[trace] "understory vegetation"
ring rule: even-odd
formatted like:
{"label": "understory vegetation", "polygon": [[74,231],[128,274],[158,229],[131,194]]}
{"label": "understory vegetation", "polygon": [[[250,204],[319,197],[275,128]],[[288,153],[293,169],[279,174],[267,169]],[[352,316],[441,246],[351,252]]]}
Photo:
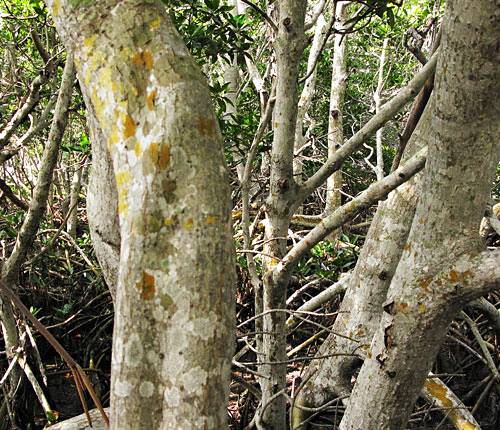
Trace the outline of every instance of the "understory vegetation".
{"label": "understory vegetation", "polygon": [[[236,307],[236,338],[227,415],[231,430],[251,428],[260,399],[258,355],[254,342],[258,330],[254,286],[247,256],[251,253],[257,275],[263,275],[265,202],[269,189],[269,155],[273,138],[273,129],[265,128],[253,161],[250,191],[250,244],[244,240],[241,171],[265,111],[261,97],[271,98],[274,55],[263,13],[270,2],[256,1],[242,13],[234,14],[232,6],[218,0],[166,1],[172,20],[207,78],[219,121],[227,163],[230,169],[233,210],[233,230],[237,264]],[[91,142],[81,90],[76,82],[68,111],[68,123],[61,144],[49,192],[33,241],[19,267],[16,295],[85,371],[104,407],[109,405],[114,302],[93,249],[86,209],[86,199],[92,160]],[[5,265],[15,249],[23,225],[28,222],[28,208],[33,204],[67,54],[59,39],[43,1],[17,0],[0,2],[0,264]],[[383,73],[382,101],[387,101],[411,80],[421,66],[414,52],[429,52],[432,35],[437,35],[444,8],[439,0],[408,0],[403,7],[375,8],[369,16],[360,19],[347,33],[346,86],[342,111],[344,140],[352,137],[376,111],[375,99],[382,49],[386,58]],[[287,289],[287,350],[286,397],[291,403],[301,388],[306,368],[312,360],[322,360],[316,353],[336,320],[344,291],[340,282],[353,271],[377,208],[375,203],[312,248],[296,266]],[[431,370],[455,393],[485,430],[500,428],[500,292],[494,292],[466,307],[453,322]],[[22,339],[18,355],[27,361],[50,407],[44,406],[25,377],[18,387],[9,386],[9,362],[3,337],[0,341],[0,429],[18,428],[34,429],[84,413],[73,378],[65,360],[20,312],[16,316]],[[304,146],[295,150],[302,167],[294,174],[298,183],[311,177],[328,158],[328,126],[333,49],[331,40],[326,40],[317,62],[314,88],[303,125]],[[361,148],[343,163],[340,202],[344,205],[377,181],[377,166],[388,176],[409,114],[409,108],[399,113],[383,127],[378,164],[376,137],[368,138]],[[321,219],[329,196],[325,184],[305,200],[293,220],[286,241],[287,250],[300,241]],[[421,397],[411,416],[409,428],[416,430],[457,428],[447,418],[457,405],[438,405]],[[337,429],[346,407],[340,399],[310,413],[308,426],[314,429]],[[310,300],[336,284],[340,286],[325,302],[311,310],[301,310]],[[487,247],[500,247],[500,235],[486,223],[482,235]],[[492,187],[492,215],[499,216],[500,166]],[[308,77],[309,46],[304,52],[300,66],[300,94]],[[227,65],[239,70],[235,94],[227,81]],[[265,91],[255,88],[259,77]],[[313,25],[307,34],[313,40]]]}

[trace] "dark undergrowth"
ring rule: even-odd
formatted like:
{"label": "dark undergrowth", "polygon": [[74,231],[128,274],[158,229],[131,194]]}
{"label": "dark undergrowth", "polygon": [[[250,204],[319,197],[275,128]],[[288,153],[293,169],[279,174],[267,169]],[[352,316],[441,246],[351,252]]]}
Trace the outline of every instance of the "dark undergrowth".
{"label": "dark undergrowth", "polygon": [[[54,246],[26,267],[22,274],[18,294],[23,302],[51,332],[86,372],[104,406],[109,406],[111,349],[113,322],[113,308],[111,298],[97,264],[88,235],[84,228],[75,242],[61,234]],[[483,430],[500,429],[500,385],[495,373],[500,361],[500,328],[480,310],[468,307],[465,312],[472,320],[480,335],[475,334],[469,323],[460,317],[453,323],[441,348],[433,370],[475,415]],[[255,351],[248,347],[256,336],[253,322],[246,323],[254,314],[254,296],[246,267],[242,261],[238,269],[237,302],[237,351],[249,350],[237,360],[246,367],[234,367],[228,406],[228,421],[231,429],[242,430],[250,427],[258,404],[259,390]],[[295,309],[326,288],[342,274],[354,267],[363,236],[343,236],[342,243],[336,245],[325,242],[314,248],[307,259],[297,269],[289,289],[289,296],[295,294],[289,308]],[[45,339],[30,326],[36,345],[36,349],[27,341],[25,345],[29,363],[46,395],[58,421],[83,413],[73,379],[67,365]],[[320,327],[329,327],[333,324],[342,297],[338,297],[313,315],[308,316],[288,334],[290,358],[287,376],[287,395],[293,398],[300,386],[306,367],[326,336]],[[47,424],[47,420],[29,383],[25,380],[18,388],[11,409],[19,428],[37,430]],[[407,428],[415,430],[436,429],[446,430],[455,428],[446,417],[451,411],[419,399]],[[309,429],[337,429],[345,407],[339,402],[318,412],[309,423]],[[55,230],[48,229],[38,235],[30,258],[34,258],[55,234]],[[3,344],[1,345],[0,369],[3,376],[8,366]],[[486,298],[495,308],[500,309],[500,295],[492,294]],[[492,234],[488,240],[490,246],[498,246],[500,239]],[[3,429],[13,428],[5,410]],[[489,358],[481,348],[481,343],[486,346]],[[88,397],[89,407],[94,407]]]}

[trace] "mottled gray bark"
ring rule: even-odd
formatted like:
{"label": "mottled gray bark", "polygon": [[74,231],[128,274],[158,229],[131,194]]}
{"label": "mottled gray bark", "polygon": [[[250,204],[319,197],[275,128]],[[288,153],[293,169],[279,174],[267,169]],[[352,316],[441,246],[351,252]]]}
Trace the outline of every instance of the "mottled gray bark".
{"label": "mottled gray bark", "polygon": [[114,170],[110,154],[104,136],[92,111],[88,109],[87,117],[92,145],[92,165],[87,196],[87,212],[91,237],[94,249],[113,300],[115,303],[120,261],[120,246],[121,240],[118,207],[118,194]]}
{"label": "mottled gray bark", "polygon": [[[348,38],[348,34],[336,34],[334,40],[334,49],[332,61],[332,78],[330,92],[330,102],[328,124],[328,157],[331,158],[344,142],[343,125],[343,106],[345,91],[347,84],[347,74],[346,67],[347,59],[346,50]],[[343,179],[341,170],[339,169],[330,176],[327,180],[326,204],[324,212],[326,216],[341,205],[341,192]],[[342,26],[347,19],[349,7],[349,2],[344,2],[336,4],[336,10],[337,28]]]}
{"label": "mottled gray bark", "polygon": [[261,366],[261,370],[267,377],[260,380],[262,395],[261,407],[257,414],[257,425],[259,429],[281,430],[286,428],[286,399],[284,395],[286,368],[286,350],[285,313],[279,311],[286,308],[286,289],[288,280],[274,277],[274,269],[278,261],[284,254],[288,229],[293,211],[291,206],[296,190],[296,183],[293,177],[293,163],[294,135],[297,113],[298,89],[298,66],[301,54],[305,46],[304,23],[306,3],[300,0],[284,0],[275,5],[278,7],[278,32],[275,43],[277,71],[276,101],[273,120],[274,137],[271,158],[270,190],[266,205],[266,216],[267,220],[265,234],[268,241],[264,248],[265,255],[272,256],[263,258],[264,267],[263,282],[263,311],[267,312],[263,318],[263,349],[265,365]]}
{"label": "mottled gray bark", "polygon": [[121,242],[120,265],[116,298],[112,366],[111,429],[144,429],[222,428],[226,426],[226,409],[234,331],[234,253],[230,220],[231,206],[228,175],[221,143],[221,138],[206,82],[170,21],[162,3],[158,1],[103,1],[96,5],[85,2],[66,2],[55,0],[48,3],[58,31],[66,46],[74,52],[80,84],[87,108],[95,117],[112,158],[118,196]]}
{"label": "mottled gray bark", "polygon": [[477,233],[500,152],[499,132],[500,110],[497,102],[500,95],[498,62],[500,30],[500,10],[497,3],[485,0],[477,2],[455,0],[448,3],[443,29],[442,51],[437,68],[435,92],[432,102],[432,133],[423,187],[410,234],[389,289],[382,316],[368,355],[357,379],[348,408],[341,424],[341,429],[392,430],[404,428],[449,324],[458,310],[473,298],[499,286],[499,252],[485,250]]}

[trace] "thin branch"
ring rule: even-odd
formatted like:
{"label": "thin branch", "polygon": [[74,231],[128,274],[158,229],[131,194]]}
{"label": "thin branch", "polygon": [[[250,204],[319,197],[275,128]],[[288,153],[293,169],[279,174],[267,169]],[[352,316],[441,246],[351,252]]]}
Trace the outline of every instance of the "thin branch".
{"label": "thin branch", "polygon": [[278,28],[277,26],[271,18],[259,7],[255,4],[248,0],[240,0],[244,3],[248,5],[253,8],[256,12],[262,16],[275,32],[276,33],[278,32]]}
{"label": "thin branch", "polygon": [[371,118],[360,130],[335,152],[316,173],[299,188],[296,199],[293,205],[294,208],[298,208],[311,193],[325,182],[329,176],[341,167],[345,159],[361,147],[361,145],[398,112],[405,105],[416,96],[436,67],[438,53],[436,52],[431,59],[422,69],[410,82],[407,86],[402,89],[388,102],[382,107],[380,113]]}
{"label": "thin branch", "polygon": [[[63,347],[29,310],[4,282],[0,280],[0,288],[5,295],[11,300],[16,307],[35,327],[47,340],[62,357],[68,365],[73,375],[75,383],[80,395],[80,390],[83,394],[82,384],[87,389],[92,399],[99,410],[103,418],[109,427],[109,420],[101,405],[99,400],[96,395],[89,380],[79,365]],[[89,420],[90,418],[84,397],[80,396],[82,400],[82,404]],[[89,421],[89,425],[91,425],[91,421]]]}

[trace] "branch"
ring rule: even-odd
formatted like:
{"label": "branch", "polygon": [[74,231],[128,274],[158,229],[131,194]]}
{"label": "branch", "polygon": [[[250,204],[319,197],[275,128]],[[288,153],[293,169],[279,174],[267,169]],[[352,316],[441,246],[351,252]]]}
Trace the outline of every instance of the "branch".
{"label": "branch", "polygon": [[293,205],[297,209],[309,195],[326,181],[328,177],[341,167],[344,160],[358,149],[361,145],[398,112],[407,103],[416,96],[427,80],[430,75],[434,72],[436,65],[438,52],[436,52],[431,59],[422,69],[410,82],[407,86],[400,90],[393,98],[382,107],[380,112],[369,120],[367,124],[363,127],[333,154],[317,172],[299,188],[296,199]]}
{"label": "branch", "polygon": [[256,5],[250,1],[248,0],[240,0],[244,3],[250,6],[267,21],[271,27],[275,32],[276,33],[278,32],[278,28],[272,19],[261,9]]}
{"label": "branch", "polygon": [[28,205],[17,197],[7,183],[1,178],[0,179],[0,189],[9,200],[14,204],[25,211],[28,210]]}
{"label": "branch", "polygon": [[310,249],[334,230],[342,225],[347,221],[352,219],[363,210],[380,200],[385,199],[390,192],[409,179],[423,168],[425,163],[427,152],[427,146],[413,157],[405,164],[394,172],[384,178],[382,181],[374,183],[358,196],[337,209],[325,218],[315,227],[298,243],[291,249],[277,266],[277,270],[286,274],[291,271],[294,266]]}
{"label": "branch", "polygon": [[0,150],[9,143],[9,140],[17,127],[33,109],[40,98],[40,90],[42,86],[48,82],[50,78],[57,68],[58,62],[57,58],[53,57],[46,66],[44,70],[36,77],[32,83],[29,96],[24,104],[14,115],[5,127],[0,134]]}
{"label": "branch", "polygon": [[47,143],[44,150],[41,166],[38,176],[38,181],[33,193],[28,212],[18,235],[16,243],[13,251],[5,264],[4,271],[4,281],[10,282],[17,277],[17,274],[26,256],[28,249],[31,245],[39,225],[40,220],[44,212],[48,195],[52,181],[53,170],[57,161],[58,150],[65,130],[68,116],[68,107],[70,103],[75,77],[75,73],[72,56],[69,56],[63,73],[60,91],[55,109],[54,116]]}
{"label": "branch", "polygon": [[431,372],[425,382],[421,393],[427,401],[439,407],[444,408],[443,413],[445,413],[447,418],[452,422],[456,429],[464,429],[468,428],[475,429],[480,429],[479,425],[467,408],[451,389],[440,379],[434,376],[433,376]]}

